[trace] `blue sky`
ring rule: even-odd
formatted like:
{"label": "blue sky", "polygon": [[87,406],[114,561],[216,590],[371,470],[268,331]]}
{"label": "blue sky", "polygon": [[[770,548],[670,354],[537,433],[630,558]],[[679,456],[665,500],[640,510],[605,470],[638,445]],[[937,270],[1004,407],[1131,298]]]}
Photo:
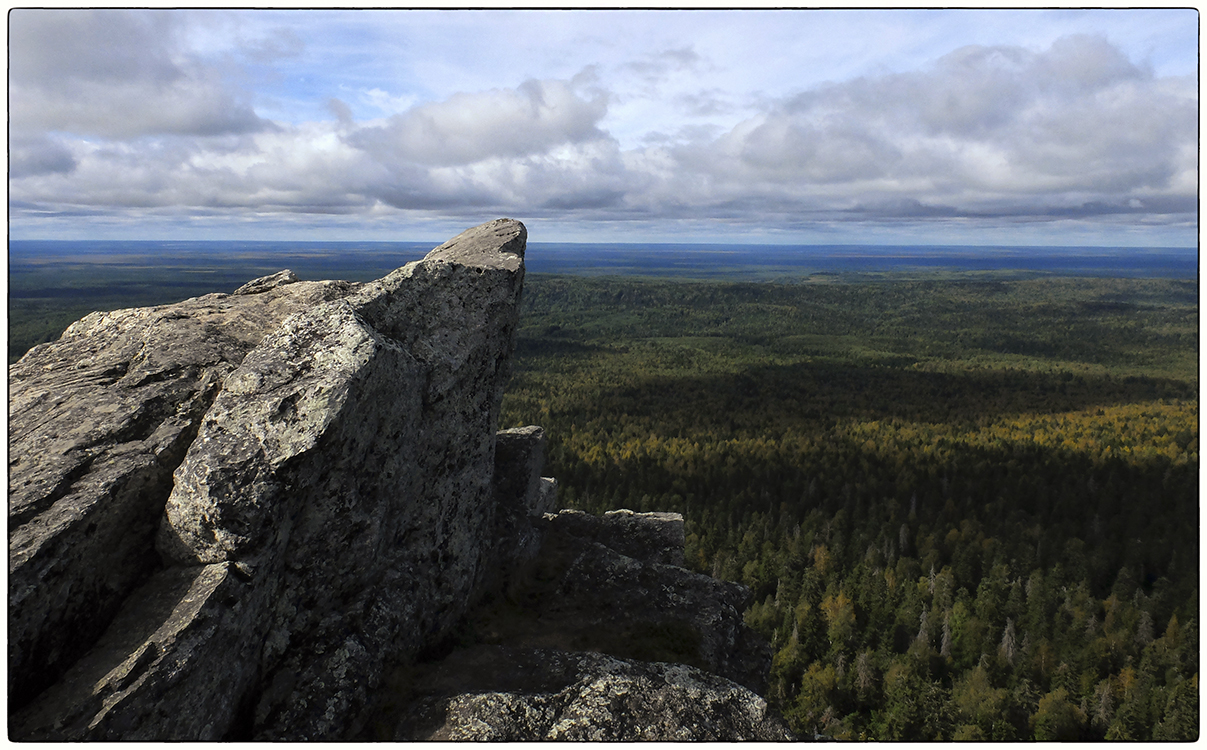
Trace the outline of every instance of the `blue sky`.
{"label": "blue sky", "polygon": [[437,240],[498,215],[522,219],[535,241],[611,241],[1188,246],[1197,244],[1198,18],[1196,10],[776,11],[396,11],[20,10],[9,13],[9,230],[12,238]]}

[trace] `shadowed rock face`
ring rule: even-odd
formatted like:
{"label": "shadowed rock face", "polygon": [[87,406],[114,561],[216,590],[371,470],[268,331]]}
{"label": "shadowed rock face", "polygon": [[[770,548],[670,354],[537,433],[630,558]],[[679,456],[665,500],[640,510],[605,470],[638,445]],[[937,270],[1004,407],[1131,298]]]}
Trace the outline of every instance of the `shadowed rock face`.
{"label": "shadowed rock face", "polygon": [[593,516],[580,511],[564,510],[545,521],[559,533],[590,542],[597,542],[618,553],[645,562],[684,567],[685,530],[683,517],[676,513],[636,513],[630,510],[609,511],[602,516]]}
{"label": "shadowed rock face", "polygon": [[[461,616],[487,566],[494,521],[495,428],[517,326],[526,233],[519,221],[499,220],[467,231],[415,262],[369,285],[296,282],[288,272],[251,282],[234,295],[211,295],[177,305],[88,316],[58,342],[36,348],[12,368],[10,471],[10,692],[13,696],[14,736],[45,739],[108,738],[211,739],[235,730],[263,738],[305,738],[336,735],[376,680],[381,664],[414,652]],[[149,607],[148,601],[168,602],[183,590],[188,605]]]}
{"label": "shadowed rock face", "polygon": [[542,740],[779,741],[792,737],[757,692],[764,688],[770,664],[770,647],[741,621],[749,590],[662,562],[668,558],[682,560],[683,518],[679,514],[612,511],[599,518],[575,510],[543,515],[540,548],[519,581],[470,614],[460,640],[474,643],[433,661],[404,665],[386,677],[363,738],[381,740],[538,741]]}
{"label": "shadowed rock face", "polygon": [[[650,638],[667,642],[677,654],[675,660],[698,666],[760,693],[764,691],[771,663],[770,647],[743,622],[743,613],[753,599],[749,590],[737,583],[720,581],[662,561],[669,559],[682,565],[684,529],[682,515],[667,513],[636,513],[622,509],[596,517],[570,510],[544,516],[542,527],[555,558],[560,554],[562,567],[554,593],[539,608],[546,627],[557,627],[585,639],[601,632],[634,644]],[[649,660],[667,660],[666,656],[650,656]]]}
{"label": "shadowed rock face", "polygon": [[[380,720],[382,684],[463,629],[484,597],[537,604],[543,611],[512,618],[514,648],[463,663],[540,672],[541,697],[484,698],[471,690],[440,698],[458,720],[425,736],[532,739],[780,739],[782,730],[754,693],[766,678],[767,650],[740,621],[746,590],[683,570],[683,519],[674,514],[556,512],[556,482],[541,475],[545,435],[538,426],[496,431],[518,324],[526,231],[521,223],[502,218],[469,230],[373,283],[301,282],[288,270],[250,282],[231,295],[213,294],[172,305],[89,315],[10,368],[9,629],[10,738],[18,740],[312,740],[355,736]],[[503,705],[532,719],[476,733],[467,728]],[[601,650],[599,643],[632,641],[643,648],[609,657],[546,650]],[[395,721],[385,738],[410,732]]]}

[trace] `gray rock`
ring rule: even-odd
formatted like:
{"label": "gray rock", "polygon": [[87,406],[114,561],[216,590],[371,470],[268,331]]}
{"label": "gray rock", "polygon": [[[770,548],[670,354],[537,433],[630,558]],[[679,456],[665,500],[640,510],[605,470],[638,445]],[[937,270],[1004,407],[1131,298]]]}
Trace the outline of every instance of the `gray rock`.
{"label": "gray rock", "polygon": [[287,269],[271,275],[260,278],[247,283],[235,290],[232,294],[237,295],[259,294],[286,284],[296,283],[300,279],[291,271]]}
{"label": "gray rock", "polygon": [[414,653],[449,629],[472,601],[495,519],[492,487],[496,425],[517,325],[525,231],[517,221],[498,221],[472,229],[350,297],[291,318],[246,359],[217,398],[177,476],[159,543],[165,556],[182,563],[239,560],[250,566],[257,581],[274,588],[261,659],[263,692],[254,710],[257,739],[310,739],[339,735],[379,678],[382,665]]}
{"label": "gray rock", "polygon": [[293,313],[350,293],[357,285],[341,282],[303,282],[274,288],[255,297],[211,294],[174,305],[91,314],[69,327],[58,341],[37,346],[9,368],[9,695],[13,705],[19,707],[58,678],[101,635],[127,596],[159,566],[151,541],[172,485],[172,473],[185,455],[204,414],[228,375],[268,332]]}
{"label": "gray rock", "polygon": [[[209,299],[219,312],[195,313],[177,306],[88,317],[65,335],[74,345],[36,349],[14,368],[17,411],[31,415],[18,428],[34,437],[19,445],[9,479],[36,489],[10,498],[11,602],[38,604],[10,639],[10,673],[28,696],[45,687],[29,677],[53,663],[60,674],[134,660],[142,685],[172,686],[169,692],[138,688],[106,691],[103,680],[75,690],[78,674],[42,694],[12,724],[13,738],[47,736],[66,716],[89,728],[83,737],[208,738],[240,732],[268,740],[338,737],[380,677],[381,664],[405,658],[447,632],[475,596],[495,523],[493,483],[497,414],[515,340],[526,234],[520,222],[500,220],[472,229],[377,282],[364,285],[290,283],[288,274],[245,287],[239,295]],[[142,503],[123,516],[108,489],[93,520],[114,532],[91,546],[78,542],[97,534],[70,489],[97,483],[95,453],[113,454],[125,416],[103,436],[79,429],[100,449],[46,477],[44,467],[22,475],[39,446],[71,433],[70,409],[60,409],[62,423],[40,430],[34,413],[63,391],[63,375],[87,345],[95,348],[96,375],[83,379],[97,403],[108,404],[115,377],[133,378],[135,386],[162,383],[189,362],[196,385],[163,395],[156,405],[182,421],[178,439],[156,426],[135,448],[156,457],[157,482]],[[155,584],[174,571],[219,569],[236,572],[242,583],[222,599],[235,618],[189,609],[187,592],[173,607],[148,607],[145,600],[184,590]],[[194,612],[178,626],[193,639],[129,642],[112,628],[110,641],[96,642],[120,606],[127,630],[157,633],[169,625],[158,613]],[[124,545],[139,553],[120,587],[112,589],[113,572],[98,569]],[[130,595],[153,571],[150,536],[162,517],[155,545],[171,569]],[[122,402],[99,412],[73,401],[79,420],[103,422],[107,414],[129,411]],[[160,705],[197,718],[178,732],[167,727]],[[312,290],[290,317],[266,313],[278,297],[301,299]],[[172,326],[190,328],[195,355],[173,347]],[[25,573],[47,539],[63,540],[32,574]],[[40,520],[49,511],[57,511],[74,538]],[[86,621],[100,597],[108,608],[88,629]],[[131,338],[161,347],[140,358]],[[203,676],[179,666],[198,663],[207,654]],[[38,626],[54,634],[53,644],[38,642]],[[204,379],[202,362],[216,373]]]}
{"label": "gray rock", "polygon": [[751,602],[751,591],[738,584],[721,581],[674,566],[642,562],[597,543],[588,545],[569,566],[558,585],[556,601],[549,606],[545,619],[561,619],[582,629],[607,629],[635,644],[668,642],[677,650],[686,652],[679,660],[707,669],[760,693],[764,692],[771,661],[770,647],[743,623],[743,612]]}
{"label": "gray rock", "polygon": [[[740,620],[749,592],[682,569],[684,528],[678,514],[612,512],[599,519],[574,512],[556,513],[556,481],[543,476],[544,433],[538,426],[497,432],[498,414],[517,331],[526,231],[518,221],[500,220],[473,228],[374,283],[302,282],[287,271],[250,282],[232,295],[211,295],[175,305],[87,316],[53,344],[37,347],[10,369],[10,738],[20,740],[331,740],[373,727],[376,737],[507,739],[787,739],[756,694],[769,666],[769,651]],[[514,648],[459,651],[434,671],[414,660],[463,637],[465,628]],[[380,701],[406,692],[408,721]],[[430,677],[432,689],[420,695],[411,674]]]}
{"label": "gray rock", "polygon": [[[595,651],[639,661],[684,663],[715,673],[761,694],[765,687],[771,663],[770,645],[743,622],[743,613],[751,601],[751,592],[739,584],[721,581],[675,566],[653,561],[670,555],[665,532],[683,524],[677,514],[639,514],[623,511],[596,517],[575,510],[543,516],[541,550],[531,564],[516,571],[517,579],[502,598],[472,613],[470,628],[477,640],[495,645],[575,651]],[[610,539],[634,554],[624,554],[594,539]],[[647,533],[606,533],[602,530],[632,529],[646,526]],[[651,545],[643,549],[636,542],[645,538]]]}
{"label": "gray rock", "polygon": [[[757,694],[765,685],[771,657],[769,646],[741,621],[751,593],[740,585],[718,581],[657,560],[675,557],[673,538],[681,538],[682,520],[677,514],[639,514],[621,510],[599,517],[566,510],[541,517],[541,549],[516,585],[471,613],[459,639],[476,645],[452,649],[436,661],[403,665],[386,676],[375,703],[360,722],[362,739],[531,741],[538,740],[788,740],[791,734]],[[534,442],[534,430],[511,436],[517,443]],[[600,538],[630,551],[630,557],[600,542]]]}
{"label": "gray rock", "polygon": [[682,567],[684,563],[685,531],[683,516],[677,513],[657,512],[638,513],[625,509],[609,511],[598,517],[580,511],[565,509],[545,520],[560,533],[568,534],[586,541],[597,542],[624,555],[641,561]]}
{"label": "gray rock", "polygon": [[36,702],[10,718],[10,737],[27,741],[138,740],[173,741],[209,741],[221,739],[229,717],[239,709],[238,701],[254,679],[257,649],[244,635],[256,610],[245,605],[252,592],[235,566],[224,564],[162,570],[136,592],[97,644]]}
{"label": "gray rock", "polygon": [[500,505],[514,506],[511,510],[513,515],[524,518],[539,517],[551,510],[539,507],[541,472],[544,464],[545,434],[543,429],[537,425],[499,431],[496,436],[494,482],[495,497]]}
{"label": "gray rock", "polygon": [[411,674],[412,695],[407,696],[409,708],[395,726],[392,739],[399,741],[639,741],[789,741],[794,739],[780,720],[769,712],[766,702],[749,690],[726,679],[680,664],[634,662],[600,654],[480,646],[459,652],[429,669]]}
{"label": "gray rock", "polygon": [[516,573],[524,569],[538,554],[542,539],[539,523],[544,514],[556,509],[556,481],[540,476],[544,460],[545,433],[541,427],[530,426],[500,431],[496,437],[494,477],[495,531],[492,537],[493,551],[483,585],[486,590],[503,590],[513,587]]}
{"label": "gray rock", "polygon": [[[771,647],[744,624],[743,613],[751,602],[751,592],[739,584],[722,581],[672,565],[640,561],[594,541],[580,546],[557,581],[556,591],[541,604],[542,620],[586,639],[602,639],[605,644],[618,644],[600,650],[653,660],[673,660],[688,663],[725,677],[761,694],[765,689],[771,663]],[[546,531],[556,549],[559,533],[551,528]]]}

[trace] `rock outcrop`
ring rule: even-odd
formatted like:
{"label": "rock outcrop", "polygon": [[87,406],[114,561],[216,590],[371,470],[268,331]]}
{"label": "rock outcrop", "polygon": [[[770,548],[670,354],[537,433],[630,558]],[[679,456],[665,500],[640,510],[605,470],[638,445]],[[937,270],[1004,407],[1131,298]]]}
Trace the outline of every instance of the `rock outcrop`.
{"label": "rock outcrop", "polygon": [[530,648],[557,648],[598,651],[641,661],[674,661],[692,665],[732,680],[760,694],[765,688],[771,661],[770,646],[743,623],[743,613],[752,601],[748,588],[683,569],[684,520],[676,513],[635,513],[624,509],[595,516],[571,509],[533,519],[543,545],[525,572],[524,582],[512,585],[504,599],[473,614],[479,636],[484,642]]}
{"label": "rock outcrop", "polygon": [[[588,695],[623,695],[620,672],[633,692],[668,708],[683,700],[734,709],[694,719],[698,739],[774,735],[756,696],[768,664],[766,650],[741,622],[745,590],[682,570],[682,519],[669,514],[611,514],[601,519],[556,510],[556,482],[541,476],[545,435],[538,426],[497,432],[498,414],[517,332],[526,232],[521,223],[502,219],[467,230],[419,260],[369,284],[300,281],[288,271],[252,281],[231,294],[213,294],[172,305],[90,315],[10,368],[9,649],[10,738],[21,740],[333,740],[364,731],[381,707],[381,684],[477,618],[523,626],[525,618],[482,615],[518,601],[541,607],[563,638],[591,645],[604,632],[636,636],[649,652],[599,657],[548,654],[538,642],[506,652],[524,664],[549,663],[540,711],[557,721],[498,731],[498,737],[638,737],[586,710]],[[677,737],[673,718],[641,720],[659,737]],[[668,657],[714,673],[628,660]],[[485,707],[465,697],[465,716]]]}
{"label": "rock outcrop", "polygon": [[100,636],[131,592],[159,565],[153,542],[173,476],[223,383],[263,337],[292,315],[347,295],[355,286],[341,282],[299,282],[275,286],[258,294],[213,294],[169,306],[94,313],[71,325],[57,342],[39,345],[10,368],[9,459],[9,696],[14,705],[21,705],[59,678]]}
{"label": "rock outcrop", "polygon": [[532,741],[552,740],[777,741],[793,739],[781,720],[772,714],[759,694],[765,686],[771,658],[769,645],[741,622],[750,591],[664,562],[683,560],[683,518],[677,513],[634,513],[623,509],[595,517],[576,510],[545,514],[538,525],[542,545],[519,582],[471,613],[461,640],[472,644],[425,663],[405,665],[387,677],[363,739],[408,741],[425,740]]}
{"label": "rock outcrop", "polygon": [[[766,702],[751,691],[722,678],[682,664],[638,662],[597,653],[515,648],[482,645],[457,652],[420,678],[427,694],[412,704],[396,727],[394,741],[714,741],[792,741],[781,721],[769,714]],[[473,692],[462,691],[467,682],[477,686]]]}

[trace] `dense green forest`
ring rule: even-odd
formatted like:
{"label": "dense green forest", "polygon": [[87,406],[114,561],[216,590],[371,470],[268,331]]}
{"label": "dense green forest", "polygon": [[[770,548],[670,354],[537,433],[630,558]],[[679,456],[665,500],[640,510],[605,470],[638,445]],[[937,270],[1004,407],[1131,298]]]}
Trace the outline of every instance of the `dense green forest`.
{"label": "dense green forest", "polygon": [[549,436],[547,473],[559,478],[563,504],[596,512],[619,507],[683,512],[688,522],[688,563],[698,570],[748,585],[756,595],[746,621],[769,639],[775,652],[769,699],[800,735],[849,739],[1099,740],[1192,739],[1198,736],[1198,289],[1195,281],[1095,278],[878,280],[850,283],[832,275],[778,285],[529,276],[520,341],[502,425],[542,424]]}
{"label": "dense green forest", "polygon": [[[799,735],[854,739],[1193,739],[1198,737],[1198,283],[1185,280],[934,275],[852,277],[826,274],[780,283],[688,282],[615,277],[527,276],[519,343],[501,425],[542,424],[549,437],[547,474],[558,477],[563,504],[595,512],[621,507],[683,512],[691,567],[747,586],[756,594],[746,621],[770,640],[774,651],[769,699]],[[169,302],[172,290],[149,289],[112,299],[63,295],[9,299],[10,362],[90,310]]]}

